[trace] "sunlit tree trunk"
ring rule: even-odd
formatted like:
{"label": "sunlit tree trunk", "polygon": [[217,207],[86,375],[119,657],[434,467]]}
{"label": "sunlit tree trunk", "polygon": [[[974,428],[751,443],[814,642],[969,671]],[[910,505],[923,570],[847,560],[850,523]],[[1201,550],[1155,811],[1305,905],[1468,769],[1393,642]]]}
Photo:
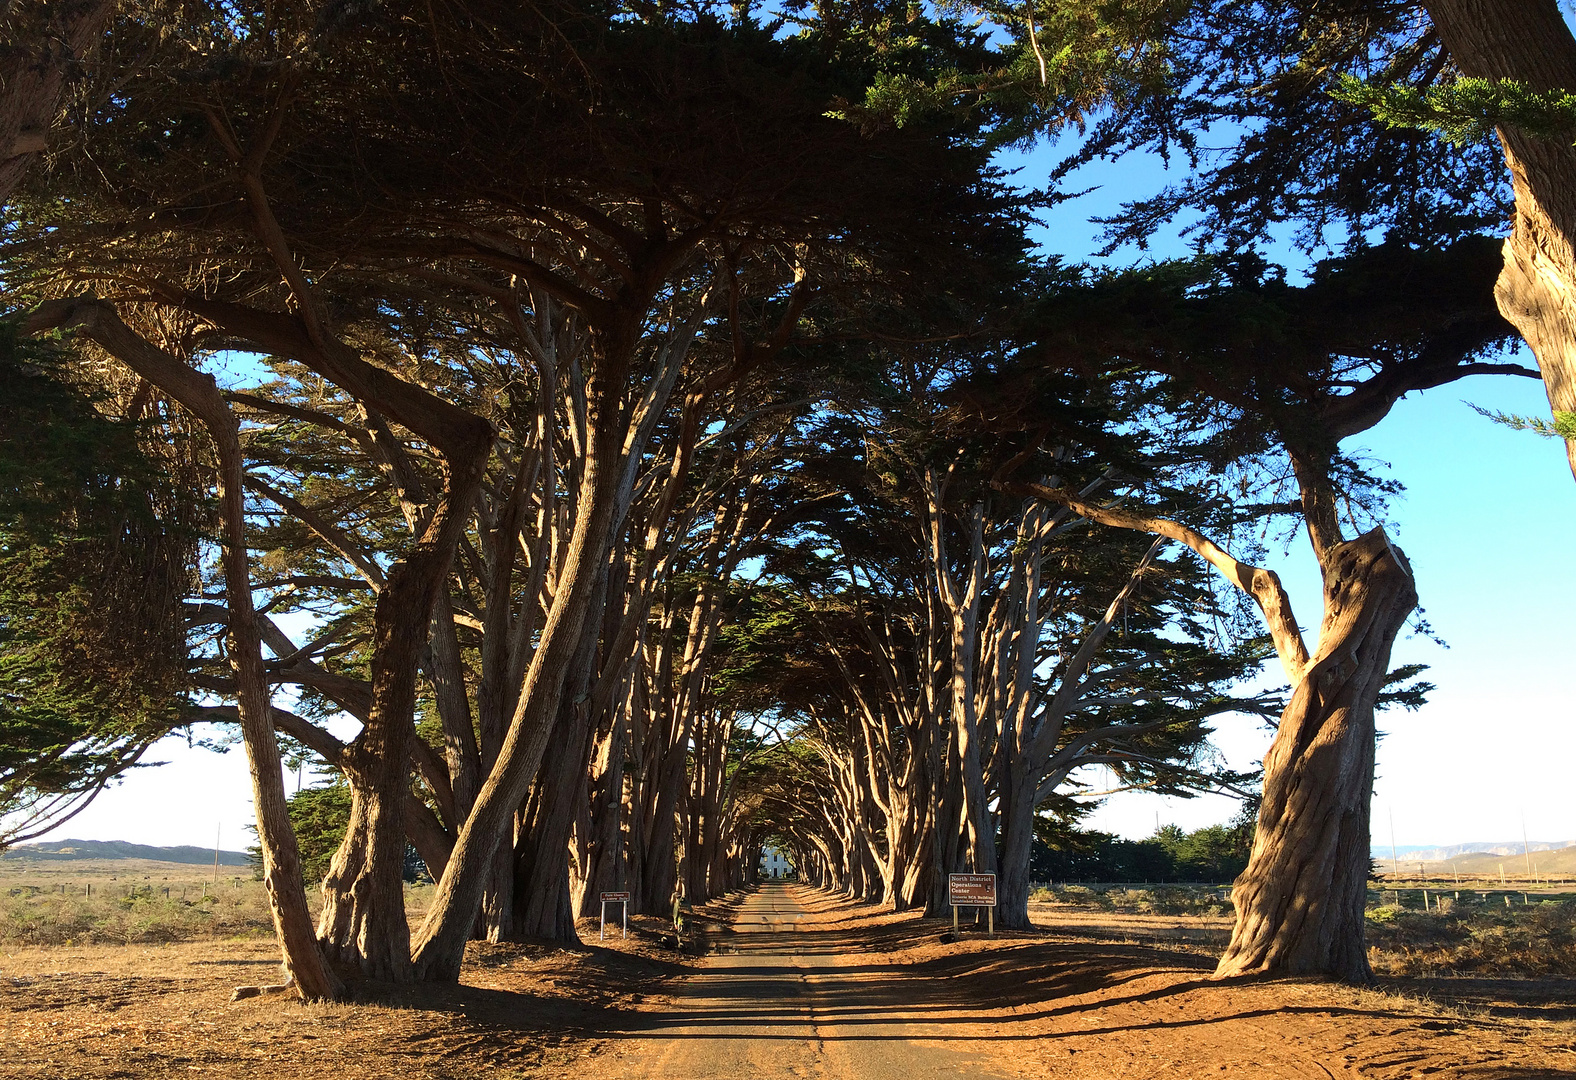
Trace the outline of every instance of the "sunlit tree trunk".
{"label": "sunlit tree trunk", "polygon": [[1388,674],[1392,644],[1418,602],[1411,571],[1401,553],[1378,527],[1354,540],[1338,543],[1321,553],[1325,606],[1318,648],[1284,713],[1265,765],[1264,795],[1249,863],[1232,892],[1238,915],[1232,940],[1215,973],[1220,977],[1252,973],[1325,974],[1358,984],[1373,980],[1366,953],[1364,912],[1370,869],[1370,820],[1375,740],[1374,706]]}
{"label": "sunlit tree trunk", "polygon": [[1409,564],[1379,527],[1349,542],[1341,536],[1327,458],[1291,455],[1299,483],[1308,534],[1323,575],[1324,610],[1318,653],[1311,659],[1277,575],[1243,563],[1194,530],[1164,518],[1092,504],[1069,493],[1034,485],[1016,485],[1103,524],[1153,533],[1182,542],[1257,601],[1293,690],[1265,764],[1264,795],[1249,864],[1233,889],[1237,915],[1232,939],[1216,970],[1217,978],[1245,974],[1324,974],[1359,983],[1370,981],[1363,916],[1369,867],[1369,819],[1372,790],[1376,702],[1387,677],[1393,641],[1418,601]]}
{"label": "sunlit tree trunk", "polygon": [[623,432],[614,417],[614,387],[621,388],[627,369],[627,354],[622,363],[612,363],[592,379],[590,430],[594,439],[583,470],[576,520],[554,599],[503,746],[464,826],[416,943],[418,975],[427,980],[456,981],[464,950],[492,872],[499,843],[537,773],[560,708],[566,678],[596,600],[597,587],[605,571],[618,479],[616,465]]}
{"label": "sunlit tree trunk", "polygon": [[49,304],[30,321],[30,329],[41,330],[47,325],[76,325],[91,339],[194,414],[212,436],[219,461],[219,496],[223,537],[221,553],[229,617],[230,657],[235,674],[239,718],[250,769],[264,880],[287,975],[306,1000],[333,999],[343,995],[343,986],[321,954],[306,902],[297,841],[289,816],[256,617],[252,601],[243,491],[244,469],[238,423],[211,376],[196,371],[129,329],[110,306],[94,301]]}
{"label": "sunlit tree trunk", "polygon": [[[1569,137],[1543,137],[1506,125],[1499,132],[1511,175],[1515,199],[1514,228],[1504,248],[1505,264],[1494,293],[1501,313],[1516,327],[1536,355],[1552,410],[1576,414],[1576,150]],[[1479,78],[1516,80],[1536,91],[1576,92],[1576,43],[1555,0],[1423,0],[1442,41],[1463,73]],[[1576,440],[1566,440],[1568,461],[1576,474]]]}

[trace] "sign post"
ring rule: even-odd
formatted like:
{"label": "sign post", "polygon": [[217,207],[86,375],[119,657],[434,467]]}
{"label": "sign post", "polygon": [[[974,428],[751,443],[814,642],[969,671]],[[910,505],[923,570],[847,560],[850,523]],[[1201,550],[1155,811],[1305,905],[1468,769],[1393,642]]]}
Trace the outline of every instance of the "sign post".
{"label": "sign post", "polygon": [[599,940],[605,940],[605,930],[606,910],[608,903],[619,903],[623,905],[622,920],[623,937],[627,940],[628,904],[631,896],[628,891],[600,892],[601,912],[599,931]]}
{"label": "sign post", "polygon": [[953,931],[958,932],[958,907],[983,907],[987,909],[988,932],[992,937],[994,933],[994,909],[997,899],[995,874],[950,874],[948,880],[949,902],[953,909]]}

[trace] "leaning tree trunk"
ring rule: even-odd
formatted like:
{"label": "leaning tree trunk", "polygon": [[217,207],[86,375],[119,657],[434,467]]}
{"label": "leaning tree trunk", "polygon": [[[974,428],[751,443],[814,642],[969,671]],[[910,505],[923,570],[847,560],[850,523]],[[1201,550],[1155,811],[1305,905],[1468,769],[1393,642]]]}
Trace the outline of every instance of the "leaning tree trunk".
{"label": "leaning tree trunk", "polygon": [[483,477],[493,431],[486,422],[455,410],[457,415],[435,429],[443,435],[443,486],[436,510],[411,552],[391,569],[373,610],[372,699],[366,725],[344,753],[344,770],[353,794],[349,826],[323,885],[324,903],[317,932],[327,953],[367,978],[405,983],[414,977],[404,899],[404,866],[406,846],[403,806],[410,793],[411,756],[415,746],[416,665],[427,642],[433,610]]}
{"label": "leaning tree trunk", "polygon": [[[325,952],[370,978],[406,982],[414,976],[403,894],[403,870],[406,841],[402,808],[409,791],[417,663],[428,636],[434,606],[481,485],[494,434],[488,421],[366,362],[356,350],[323,330],[311,289],[295,263],[256,173],[243,170],[242,179],[258,233],[267,243],[296,300],[300,315],[271,313],[192,296],[183,298],[184,308],[262,348],[297,359],[371,409],[409,429],[441,454],[443,477],[437,508],[408,556],[393,567],[373,609],[372,698],[365,727],[345,751],[344,768],[353,793],[349,828],[323,885],[325,901],[317,927]],[[447,881],[464,846],[464,832],[442,876]]]}
{"label": "leaning tree trunk", "polygon": [[344,987],[325,963],[315,938],[303,886],[297,841],[289,816],[250,585],[243,490],[244,466],[237,422],[211,376],[197,372],[132,331],[108,304],[88,299],[47,304],[28,321],[30,333],[55,325],[78,325],[84,334],[195,415],[214,439],[220,466],[218,487],[223,531],[222,553],[231,640],[230,657],[235,670],[239,717],[251,775],[264,880],[287,974],[301,996],[308,1000],[340,998]]}
{"label": "leaning tree trunk", "polygon": [[1370,809],[1375,743],[1374,705],[1387,676],[1393,642],[1418,601],[1413,578],[1403,555],[1378,527],[1359,538],[1331,546],[1323,560],[1325,605],[1318,649],[1286,709],[1265,764],[1263,803],[1248,867],[1237,880],[1233,894],[1238,916],[1232,939],[1216,970],[1216,978],[1247,974],[1326,974],[1353,983],[1372,982],[1364,937],[1364,912],[1370,865]]}
{"label": "leaning tree trunk", "polygon": [[466,943],[475,924],[499,844],[535,778],[558,715],[568,671],[578,650],[586,620],[596,617],[609,547],[623,429],[614,421],[609,384],[620,384],[627,371],[627,363],[612,365],[592,378],[589,427],[594,433],[580,486],[578,509],[558,587],[500,753],[460,834],[419,936],[415,960],[419,977],[426,981],[457,982]]}
{"label": "leaning tree trunk", "polygon": [[[314,934],[305,894],[297,839],[289,815],[258,629],[253,608],[246,543],[242,456],[237,425],[226,407],[227,424],[208,423],[219,450],[220,472],[219,494],[224,526],[223,563],[230,617],[231,657],[236,676],[238,708],[250,768],[264,881],[287,974],[302,998],[307,1000],[338,999],[344,987],[326,963]],[[222,405],[216,384],[211,389],[215,402]]]}
{"label": "leaning tree trunk", "polygon": [[415,665],[426,638],[432,604],[448,564],[448,551],[423,550],[413,555],[392,570],[374,613],[373,702],[367,725],[345,752],[344,770],[353,798],[347,831],[323,884],[324,901],[317,932],[332,957],[369,978],[397,982],[411,981],[410,934],[404,906],[404,862],[406,842],[402,805],[410,784],[411,755],[414,745]]}
{"label": "leaning tree trunk", "polygon": [[[593,732],[582,695],[591,673],[583,671],[575,674],[577,694],[567,695],[560,721],[546,753],[528,805],[528,825],[517,846],[517,874],[514,903],[515,917],[511,936],[516,940],[546,940],[572,946],[581,945],[576,929],[569,877],[570,842],[580,802],[586,798],[587,762]],[[595,634],[588,634],[593,649],[578,658],[579,665],[594,662]]]}
{"label": "leaning tree trunk", "polygon": [[[1524,337],[1538,361],[1552,409],[1557,413],[1576,413],[1576,149],[1567,138],[1544,138],[1507,125],[1499,130],[1513,182],[1515,210],[1514,230],[1505,245],[1505,264],[1494,293],[1501,312]],[[1576,91],[1576,43],[1555,0],[1423,0],[1442,41],[1463,73],[1477,78],[1516,80],[1537,91]],[[1576,474],[1576,440],[1565,441],[1570,466]]]}

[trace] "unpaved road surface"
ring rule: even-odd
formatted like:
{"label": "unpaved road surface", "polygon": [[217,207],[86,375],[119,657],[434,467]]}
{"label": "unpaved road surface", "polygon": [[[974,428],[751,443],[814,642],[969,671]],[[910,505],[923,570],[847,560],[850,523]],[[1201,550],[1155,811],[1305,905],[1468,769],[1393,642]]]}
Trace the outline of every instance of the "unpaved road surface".
{"label": "unpaved road surface", "polygon": [[698,969],[670,980],[667,997],[644,1001],[640,1016],[573,1071],[583,1080],[656,1078],[778,1080],[935,1080],[942,1077],[1138,1080],[1163,1077],[1374,1078],[1456,1077],[1483,1080],[1576,1077],[1576,987],[1569,979],[1537,986],[1412,984],[1409,993],[1451,992],[1474,1009],[1308,981],[1216,983],[1209,980],[1213,951],[1027,934],[940,943],[936,924],[851,906],[797,886],[768,884],[739,903]]}
{"label": "unpaved road surface", "polygon": [[1161,1078],[1537,1080],[1576,1076],[1576,978],[1454,978],[1392,980],[1381,993],[1305,981],[1217,983],[1208,980],[1222,927],[1194,920],[1050,909],[1034,932],[940,943],[935,922],[861,906],[806,888],[780,885],[718,899],[697,912],[713,952],[700,958],[665,949],[666,923],[645,915],[631,919],[631,936],[598,944],[594,919],[579,928],[589,948],[472,943],[460,986],[360,986],[354,1003],[306,1005],[274,997],[229,1001],[236,984],[267,980],[277,969],[277,948],[266,939],[110,946],[0,946],[0,1080],[136,1080],[199,1075],[266,1080],[707,1080],[925,1080],[963,1076],[985,1080],[1155,1080]]}
{"label": "unpaved road surface", "polygon": [[721,951],[707,958],[697,973],[681,977],[667,1008],[653,1015],[649,1026],[616,1039],[600,1059],[598,1075],[693,1080],[848,1077],[863,1080],[936,1080],[959,1077],[1000,1078],[1011,1075],[995,1071],[987,1056],[970,1047],[978,1040],[955,1035],[953,1027],[972,1018],[961,1004],[914,1001],[900,968],[861,961],[846,933],[824,930],[801,900],[804,891],[769,882],[741,903],[729,932],[716,941]]}

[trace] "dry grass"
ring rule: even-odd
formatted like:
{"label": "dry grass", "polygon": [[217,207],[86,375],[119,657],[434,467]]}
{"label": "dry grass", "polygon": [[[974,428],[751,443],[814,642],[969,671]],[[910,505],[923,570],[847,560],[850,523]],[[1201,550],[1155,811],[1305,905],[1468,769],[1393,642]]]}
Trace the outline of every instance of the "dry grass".
{"label": "dry grass", "polygon": [[1576,976],[1576,902],[1548,900],[1505,907],[1497,895],[1483,900],[1468,893],[1460,903],[1448,898],[1432,911],[1379,907],[1368,911],[1370,960],[1378,974],[1417,976],[1462,973],[1531,976]]}
{"label": "dry grass", "polygon": [[[1576,899],[1556,894],[1461,891],[1442,894],[1433,889],[1429,911],[1422,910],[1420,891],[1406,895],[1408,907],[1376,902],[1368,911],[1369,959],[1377,975],[1387,978],[1468,975],[1483,977],[1576,976]],[[1218,887],[1161,886],[1141,888],[1115,885],[1039,889],[1031,899],[1034,922],[1057,932],[1092,940],[1129,944],[1173,943],[1194,951],[1218,951],[1228,941],[1234,912]],[[1374,892],[1373,900],[1393,900],[1393,892]]]}
{"label": "dry grass", "polygon": [[1030,898],[1031,903],[1087,910],[1164,915],[1190,915],[1211,917],[1230,916],[1233,912],[1228,889],[1217,885],[1176,884],[1135,887],[1128,885],[1071,885],[1036,889]]}
{"label": "dry grass", "polygon": [[[580,1075],[583,1058],[603,1045],[602,1031],[629,1023],[621,1019],[663,981],[687,970],[649,945],[652,931],[643,918],[628,940],[588,949],[472,943],[460,986],[359,984],[352,1002],[307,1005],[282,996],[230,1001],[235,985],[274,980],[279,952],[270,940],[184,942],[166,945],[19,947],[0,950],[0,1077],[33,1080],[128,1080],[145,1077],[190,1077],[194,1072],[276,1080],[524,1080],[549,1072]],[[582,924],[581,934],[595,940],[595,926]]]}
{"label": "dry grass", "polygon": [[[274,931],[266,890],[245,868],[221,867],[216,878],[211,867],[135,860],[34,861],[9,858],[0,863],[0,944],[50,946],[155,944],[230,939],[271,939]],[[424,885],[407,887],[407,913],[413,921],[421,919],[433,889]],[[308,889],[308,902],[315,914],[319,901],[316,889]]]}

